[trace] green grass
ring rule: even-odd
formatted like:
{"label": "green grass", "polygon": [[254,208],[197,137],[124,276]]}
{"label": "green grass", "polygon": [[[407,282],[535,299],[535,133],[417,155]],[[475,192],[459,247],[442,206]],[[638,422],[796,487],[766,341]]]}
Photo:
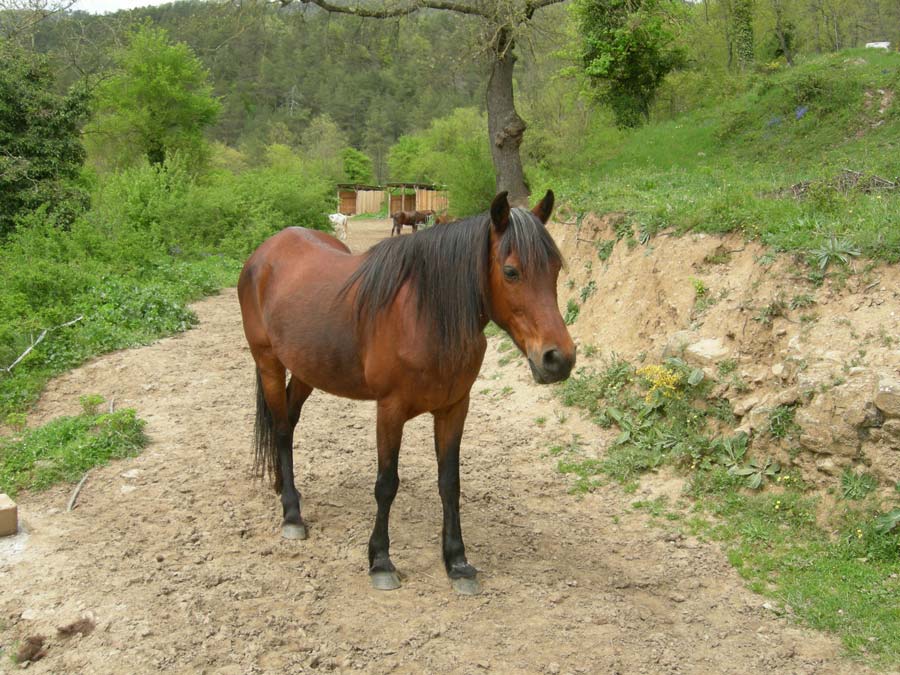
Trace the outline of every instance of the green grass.
{"label": "green grass", "polygon": [[853,510],[844,508],[832,516],[837,532],[823,531],[815,522],[817,499],[797,489],[748,495],[736,491],[733,485],[726,489],[720,488],[727,478],[694,480],[693,491],[698,500],[695,508],[702,516],[691,520],[694,533],[708,536],[724,545],[730,561],[753,590],[776,600],[782,609],[814,628],[839,634],[849,655],[864,660],[877,667],[891,668],[900,663],[900,578],[897,573],[900,566],[900,536],[875,530],[872,507]]}
{"label": "green grass", "polygon": [[23,489],[39,490],[59,482],[77,480],[89,469],[113,459],[136,455],[148,441],[143,432],[144,422],[137,418],[134,409],[124,409],[107,414],[99,413],[91,405],[86,405],[87,410],[78,416],[58,418],[40,427],[0,439],[0,491],[12,495]]}
{"label": "green grass", "polygon": [[491,321],[485,326],[484,333],[485,337],[492,337],[505,335],[505,333],[498,325]]}
{"label": "green grass", "polygon": [[580,306],[574,299],[570,299],[567,304],[566,310],[563,317],[565,325],[572,325],[577,319],[580,312]]}
{"label": "green grass", "polygon": [[[731,562],[754,590],[778,601],[782,611],[815,628],[838,633],[850,655],[877,667],[891,668],[900,665],[900,483],[892,505],[877,501],[873,476],[846,472],[834,487],[843,499],[827,513],[818,498],[794,473],[764,455],[765,446],[750,445],[746,434],[729,435],[733,417],[713,395],[714,384],[677,359],[637,369],[614,356],[601,371],[581,369],[556,390],[565,405],[581,408],[596,423],[619,433],[600,457],[587,456],[580,440],[551,448],[559,472],[572,476],[571,492],[588,492],[608,479],[620,481],[628,492],[636,490],[641,474],[669,465],[688,478],[688,493],[693,499],[690,512],[674,511],[661,501],[634,503],[655,517],[681,521],[692,532],[721,542]],[[782,405],[771,412],[768,438],[781,439],[795,433],[794,408]],[[736,364],[727,364],[720,376],[733,377]]]}
{"label": "green grass", "polygon": [[[888,262],[900,262],[900,190],[867,190],[846,185],[842,172],[846,168],[863,173],[863,183],[873,174],[894,181],[900,174],[900,104],[897,100],[880,115],[877,90],[889,90],[900,96],[900,54],[873,54],[871,50],[854,50],[811,59],[795,68],[754,76],[746,92],[676,118],[629,132],[600,130],[591,147],[603,148],[589,170],[571,171],[571,177],[559,180],[561,197],[579,212],[627,211],[631,222],[625,225],[650,234],[661,228],[714,233],[737,231],[781,250],[806,251],[814,264],[832,264],[851,259],[853,252]],[[806,185],[798,199],[789,189],[797,184]]]}

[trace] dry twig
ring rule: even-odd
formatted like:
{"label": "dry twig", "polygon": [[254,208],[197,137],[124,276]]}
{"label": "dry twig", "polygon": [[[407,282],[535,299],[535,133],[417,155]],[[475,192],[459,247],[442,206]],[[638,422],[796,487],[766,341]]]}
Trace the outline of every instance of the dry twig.
{"label": "dry twig", "polygon": [[91,470],[88,470],[84,475],[75,488],[72,493],[69,500],[67,507],[67,511],[70,512],[72,511],[75,505],[78,496],[81,490],[89,475]]}
{"label": "dry twig", "polygon": [[68,322],[43,330],[37,339],[33,341],[31,345],[10,365],[7,367],[1,369],[7,373],[10,373],[14,367],[20,363],[34,348],[42,342],[48,333],[58,329],[72,325],[83,319],[83,315],[79,315],[78,317]]}

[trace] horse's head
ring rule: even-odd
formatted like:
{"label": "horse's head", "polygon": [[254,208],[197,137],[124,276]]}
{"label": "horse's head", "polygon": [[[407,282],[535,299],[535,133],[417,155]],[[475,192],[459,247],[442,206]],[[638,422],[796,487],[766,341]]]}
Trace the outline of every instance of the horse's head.
{"label": "horse's head", "polygon": [[490,318],[505,330],[528,359],[534,379],[542,385],[567,379],[575,362],[575,346],[561,316],[557,302],[557,279],[562,266],[561,256],[552,238],[544,226],[552,212],[554,197],[551,190],[532,210],[510,209],[506,191],[497,195],[491,205],[490,216],[491,221],[488,301]]}

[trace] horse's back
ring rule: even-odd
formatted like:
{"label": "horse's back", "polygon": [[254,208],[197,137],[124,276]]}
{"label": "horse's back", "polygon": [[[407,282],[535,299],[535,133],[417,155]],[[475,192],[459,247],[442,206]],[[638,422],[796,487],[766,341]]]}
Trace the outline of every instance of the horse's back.
{"label": "horse's back", "polygon": [[260,254],[264,256],[290,256],[313,254],[320,249],[330,249],[345,254],[351,254],[350,249],[342,242],[328,233],[318,230],[300,227],[288,227],[265,241],[257,250],[254,255]]}
{"label": "horse's back", "polygon": [[[350,249],[342,242],[325,232],[299,227],[289,227],[274,235],[262,243],[246,262],[240,276],[238,286],[239,296],[243,307],[251,294],[261,303],[302,284],[304,278],[325,278],[333,276],[333,272],[349,265],[352,255]],[[323,272],[332,272],[323,276]]]}
{"label": "horse's back", "polygon": [[343,243],[322,232],[300,228],[288,228],[265,241],[248,260],[241,274],[238,289],[245,332],[255,358],[261,355],[274,356],[285,367],[311,387],[354,398],[367,398],[371,395],[363,380],[360,348],[353,328],[351,295],[342,292],[347,281],[359,263],[359,257],[353,255]]}

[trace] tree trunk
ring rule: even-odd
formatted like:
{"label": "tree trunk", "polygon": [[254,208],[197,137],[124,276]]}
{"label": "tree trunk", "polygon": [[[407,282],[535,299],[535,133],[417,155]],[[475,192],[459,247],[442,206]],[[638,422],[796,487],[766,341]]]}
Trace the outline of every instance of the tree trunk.
{"label": "tree trunk", "polygon": [[527,125],[516,112],[513,91],[513,74],[515,59],[512,42],[505,36],[501,36],[493,53],[494,57],[487,88],[488,129],[492,158],[495,169],[497,190],[509,192],[508,199],[513,206],[526,206],[530,192],[526,184],[519,150]]}
{"label": "tree trunk", "polygon": [[785,33],[782,26],[780,24],[776,24],[776,35],[779,41],[780,47],[788,65],[789,66],[793,67],[794,64],[791,49],[787,41]]}
{"label": "tree trunk", "polygon": [[784,8],[778,0],[773,0],[773,7],[776,19],[775,27],[775,31],[780,47],[788,65],[792,67],[794,65],[793,60],[793,56],[784,28],[784,21],[783,16],[784,12]]}

